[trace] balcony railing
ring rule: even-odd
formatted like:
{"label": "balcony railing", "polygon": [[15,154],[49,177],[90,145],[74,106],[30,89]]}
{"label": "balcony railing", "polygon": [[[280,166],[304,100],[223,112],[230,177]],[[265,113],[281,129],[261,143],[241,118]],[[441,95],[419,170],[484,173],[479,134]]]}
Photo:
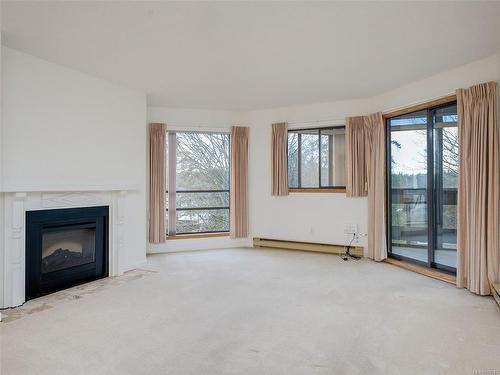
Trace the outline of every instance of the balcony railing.
{"label": "balcony railing", "polygon": [[[229,231],[229,212],[230,208],[229,201],[229,189],[218,189],[214,190],[176,190],[176,234],[210,233],[225,232]],[[187,202],[182,199],[183,194],[193,194],[191,201]],[[201,204],[203,200],[210,204],[205,205]],[[205,196],[200,196],[205,193]],[[193,198],[198,195],[198,198]]]}
{"label": "balcony railing", "polygon": [[[391,222],[392,242],[393,246],[418,247],[427,247],[428,237],[428,222],[427,189],[419,188],[391,188]],[[449,248],[455,246],[456,242],[457,189],[447,188],[436,194],[437,200],[435,203],[436,214],[435,219],[439,229],[436,235],[436,244],[438,248]]]}
{"label": "balcony railing", "polygon": [[[427,203],[427,189],[421,188],[391,188],[391,199],[393,204],[398,203],[404,204],[409,203],[415,203],[411,198],[417,196],[418,201],[416,203],[422,204]],[[443,205],[457,205],[457,188],[446,188],[442,190],[441,200]]]}

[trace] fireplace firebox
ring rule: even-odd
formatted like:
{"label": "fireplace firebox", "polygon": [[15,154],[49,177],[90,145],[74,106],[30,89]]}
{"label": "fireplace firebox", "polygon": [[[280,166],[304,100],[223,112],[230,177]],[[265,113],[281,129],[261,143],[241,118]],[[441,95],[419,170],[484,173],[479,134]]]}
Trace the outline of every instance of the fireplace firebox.
{"label": "fireplace firebox", "polygon": [[26,300],[31,299],[76,285],[108,276],[108,263],[109,209],[106,205],[99,207],[94,207],[59,209],[32,211],[26,212]]}

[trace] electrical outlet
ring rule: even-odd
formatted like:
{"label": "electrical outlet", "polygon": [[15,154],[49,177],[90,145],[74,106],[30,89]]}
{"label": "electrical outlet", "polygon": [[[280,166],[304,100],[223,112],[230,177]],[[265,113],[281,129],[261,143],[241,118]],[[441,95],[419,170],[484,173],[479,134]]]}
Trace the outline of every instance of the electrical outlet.
{"label": "electrical outlet", "polygon": [[358,225],[354,223],[346,223],[344,227],[344,233],[347,234],[351,234],[358,233]]}

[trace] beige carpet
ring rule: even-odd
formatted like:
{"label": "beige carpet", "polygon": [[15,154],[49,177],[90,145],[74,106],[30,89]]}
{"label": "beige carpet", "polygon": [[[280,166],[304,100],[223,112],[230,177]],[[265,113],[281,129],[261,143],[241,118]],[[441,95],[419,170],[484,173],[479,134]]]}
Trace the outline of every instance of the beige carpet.
{"label": "beige carpet", "polygon": [[277,250],[232,249],[150,256],[148,269],[158,272],[133,271],[132,275],[65,292],[29,302],[6,323],[0,323],[0,375],[156,374],[196,375],[227,374],[500,374],[500,313],[492,298],[476,296],[447,284],[386,264],[378,264],[367,260],[343,262],[338,256]]}

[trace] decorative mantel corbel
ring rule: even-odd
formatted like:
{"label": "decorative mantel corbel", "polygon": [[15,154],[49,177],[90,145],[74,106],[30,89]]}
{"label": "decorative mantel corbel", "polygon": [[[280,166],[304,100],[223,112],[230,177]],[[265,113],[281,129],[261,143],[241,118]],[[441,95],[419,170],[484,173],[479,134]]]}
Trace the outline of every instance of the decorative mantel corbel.
{"label": "decorative mantel corbel", "polygon": [[25,202],[28,193],[22,192],[16,192],[13,197],[11,209],[11,217],[10,234],[7,234],[8,240],[5,248],[6,254],[5,258],[8,265],[4,277],[4,305],[9,306],[19,306],[25,302],[24,279],[24,264],[25,260],[24,247]]}

